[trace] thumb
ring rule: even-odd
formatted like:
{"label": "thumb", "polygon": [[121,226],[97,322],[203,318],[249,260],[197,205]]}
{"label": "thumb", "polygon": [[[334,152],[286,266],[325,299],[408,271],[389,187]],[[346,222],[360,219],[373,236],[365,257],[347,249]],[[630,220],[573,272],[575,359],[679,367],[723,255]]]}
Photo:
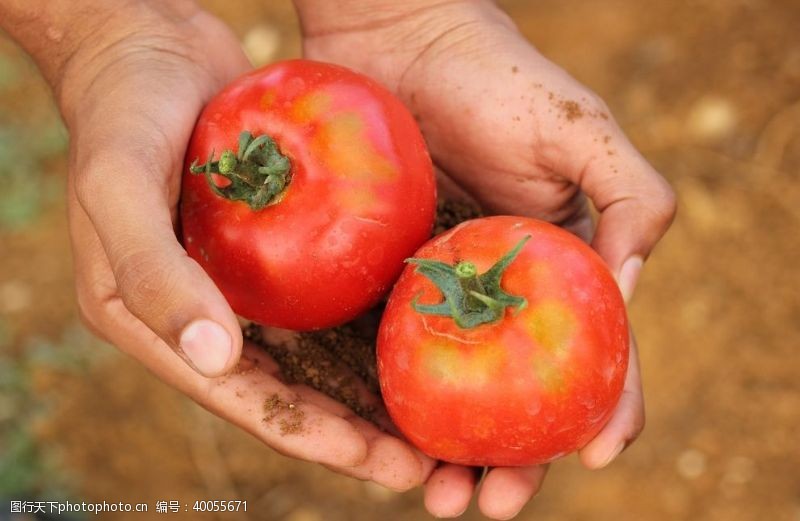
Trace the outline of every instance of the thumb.
{"label": "thumb", "polygon": [[609,130],[604,139],[585,144],[590,157],[583,171],[580,184],[582,189],[591,200],[600,214],[592,243],[593,248],[603,257],[616,278],[626,301],[631,297],[643,262],[670,226],[676,211],[675,195],[667,182],[641,155],[627,139],[619,128],[612,124],[615,128]]}
{"label": "thumb", "polygon": [[[169,180],[176,181],[166,172],[155,171],[158,161],[144,162],[138,158],[145,157],[132,143],[129,136],[125,142],[95,147],[78,166],[75,176],[75,189],[78,200],[90,218],[105,251],[116,282],[119,296],[128,310],[181,355],[196,370],[207,377],[218,376],[232,370],[241,355],[242,339],[237,319],[219,290],[198,264],[188,256],[176,239],[170,210],[176,202],[169,200]],[[148,156],[152,157],[154,151],[150,148]]]}

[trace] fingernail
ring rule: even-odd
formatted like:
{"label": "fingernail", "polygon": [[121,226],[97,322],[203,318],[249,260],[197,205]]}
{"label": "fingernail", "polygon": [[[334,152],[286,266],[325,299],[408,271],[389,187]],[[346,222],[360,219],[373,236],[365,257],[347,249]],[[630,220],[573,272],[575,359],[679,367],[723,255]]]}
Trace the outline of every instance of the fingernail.
{"label": "fingernail", "polygon": [[643,260],[639,255],[631,257],[624,262],[620,270],[618,281],[619,288],[626,303],[630,300],[633,295],[641,271],[643,264]]}
{"label": "fingernail", "polygon": [[190,323],[183,331],[180,337],[180,348],[197,371],[206,376],[216,376],[222,373],[231,355],[232,347],[232,339],[228,332],[219,324],[209,320],[201,319]]}
{"label": "fingernail", "polygon": [[617,445],[609,455],[602,465],[597,468],[603,468],[609,465],[622,451],[625,448],[626,444],[625,442],[621,442],[618,446]]}

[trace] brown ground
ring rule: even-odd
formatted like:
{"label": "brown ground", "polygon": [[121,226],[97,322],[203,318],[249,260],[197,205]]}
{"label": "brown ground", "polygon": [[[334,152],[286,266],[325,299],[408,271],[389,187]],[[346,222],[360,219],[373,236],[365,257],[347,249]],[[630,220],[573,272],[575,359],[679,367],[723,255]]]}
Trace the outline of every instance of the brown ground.
{"label": "brown ground", "polygon": [[[601,94],[637,146],[676,187],[681,205],[678,220],[648,265],[630,313],[641,345],[649,424],[641,439],[610,468],[599,472],[583,471],[572,457],[553,466],[541,495],[523,511],[520,520],[800,520],[800,354],[800,287],[798,226],[800,215],[800,4],[793,1],[740,0],[662,1],[517,0],[503,2],[525,32],[542,51]],[[234,498],[248,500],[249,514],[228,519],[294,520],[418,519],[424,515],[419,491],[400,495],[279,456],[203,411],[106,346],[89,352],[93,361],[84,372],[56,372],[35,367],[29,374],[36,400],[54,404],[46,414],[31,421],[37,438],[58,453],[80,496],[88,500],[141,501]],[[46,202],[42,215],[21,230],[0,232],[0,330],[6,330],[8,350],[20,357],[33,336],[57,342],[74,319],[63,205]],[[263,55],[286,56],[299,52],[295,25],[288,2],[208,2],[243,35],[260,25],[262,31],[250,34],[250,47]],[[9,88],[0,81],[0,129],[15,132],[51,124],[53,111],[42,84],[12,45],[0,40],[0,55],[18,67],[24,77]],[[45,163],[47,180],[57,179],[64,169],[63,153]],[[110,516],[106,519],[144,519],[135,515]],[[474,506],[465,517],[479,518]]]}

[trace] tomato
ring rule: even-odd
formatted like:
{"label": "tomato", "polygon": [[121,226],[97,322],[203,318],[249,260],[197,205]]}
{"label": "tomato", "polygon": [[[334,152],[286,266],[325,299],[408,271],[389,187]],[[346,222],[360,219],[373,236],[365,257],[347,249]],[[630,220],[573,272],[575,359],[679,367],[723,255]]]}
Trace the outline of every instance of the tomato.
{"label": "tomato", "polygon": [[188,253],[211,276],[237,314],[262,324],[296,330],[318,329],[345,323],[375,304],[390,288],[403,269],[403,261],[430,237],[435,209],[436,191],[432,165],[420,132],[410,112],[389,92],[371,79],[339,66],[294,59],[265,67],[237,79],[209,102],[200,115],[189,144],[183,178],[181,210],[183,242]]}
{"label": "tomato", "polygon": [[395,424],[412,443],[432,457],[459,464],[483,466],[519,466],[545,463],[580,448],[593,438],[608,420],[621,394],[628,363],[628,326],[624,302],[614,280],[601,258],[577,237],[553,225],[528,218],[501,216],[468,221],[432,239],[417,252],[393,289],[380,325],[377,348],[378,368],[383,399]]}

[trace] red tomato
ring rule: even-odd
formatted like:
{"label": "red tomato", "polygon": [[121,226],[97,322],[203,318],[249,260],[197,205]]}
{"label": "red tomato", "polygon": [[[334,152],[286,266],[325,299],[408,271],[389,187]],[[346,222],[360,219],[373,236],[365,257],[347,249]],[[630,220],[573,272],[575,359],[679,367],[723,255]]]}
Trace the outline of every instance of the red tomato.
{"label": "red tomato", "polygon": [[236,80],[207,104],[197,123],[187,151],[181,206],[183,241],[187,251],[211,276],[237,314],[263,324],[297,330],[317,329],[345,323],[375,304],[386,293],[403,269],[403,261],[430,237],[435,209],[435,183],[432,165],[418,127],[407,109],[387,90],[370,79],[342,67],[304,60],[291,60],[259,69]]}
{"label": "red tomato", "polygon": [[545,463],[582,447],[596,435],[609,418],[620,396],[628,363],[628,326],[623,298],[605,264],[595,252],[576,237],[555,226],[528,218],[502,216],[471,220],[434,238],[419,250],[394,287],[381,322],[377,350],[379,376],[384,401],[395,424],[412,443],[434,458],[465,465],[515,466]]}

